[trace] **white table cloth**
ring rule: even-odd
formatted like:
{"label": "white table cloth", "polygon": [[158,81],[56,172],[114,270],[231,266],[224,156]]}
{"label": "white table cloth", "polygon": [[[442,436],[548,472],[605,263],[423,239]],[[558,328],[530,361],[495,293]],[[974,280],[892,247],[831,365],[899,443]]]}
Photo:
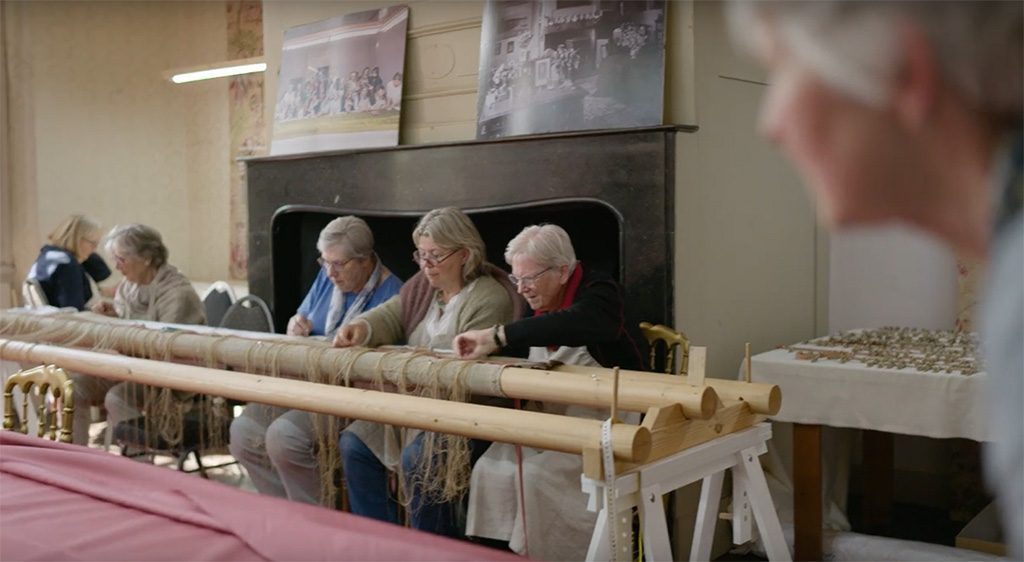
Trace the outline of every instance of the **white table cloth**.
{"label": "white table cloth", "polygon": [[[892,433],[940,438],[967,438],[982,442],[988,438],[983,406],[988,374],[981,372],[973,374],[921,372],[914,369],[882,369],[851,361],[846,363],[822,358],[815,362],[796,359],[794,352],[778,349],[752,357],[752,382],[779,384],[783,397],[781,410],[773,419],[778,421],[875,430]],[[745,366],[741,365],[740,378],[745,377]]]}
{"label": "white table cloth", "polygon": [[[904,369],[871,367],[856,361],[843,362],[822,357],[814,361],[796,358],[796,352],[780,348],[754,356],[751,360],[751,382],[777,384],[782,392],[782,407],[772,421],[822,426],[822,459],[823,527],[837,531],[848,531],[850,527],[845,512],[855,434],[844,428],[861,429],[938,438],[967,438],[983,442],[988,436],[984,412],[987,375],[983,372],[973,374],[924,372],[911,368]],[[767,459],[770,488],[784,526],[793,521],[792,434],[775,425]],[[740,364],[738,379],[746,379],[745,361]],[[835,555],[827,550],[823,554]]]}

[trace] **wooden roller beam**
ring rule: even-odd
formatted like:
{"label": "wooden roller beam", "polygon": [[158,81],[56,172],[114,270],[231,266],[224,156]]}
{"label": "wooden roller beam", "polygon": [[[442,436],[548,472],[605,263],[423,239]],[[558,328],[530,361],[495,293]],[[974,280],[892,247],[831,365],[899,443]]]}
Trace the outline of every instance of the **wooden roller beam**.
{"label": "wooden roller beam", "polygon": [[[501,374],[501,388],[504,395],[525,399],[564,403],[572,403],[606,407],[611,403],[612,389],[612,369],[576,367],[577,371],[566,371],[561,367],[551,371],[510,367],[506,367]],[[691,419],[710,419],[718,408],[719,398],[714,389],[708,386],[691,386],[677,376],[655,375],[649,380],[639,381],[636,376],[644,373],[619,370],[620,379],[617,408],[631,411],[644,412],[649,408],[676,404],[680,405],[685,416]]]}
{"label": "wooden roller beam", "polygon": [[[327,414],[342,417],[349,417],[498,442],[515,443],[542,449],[578,454],[601,443],[601,421],[520,410],[508,409],[276,378],[174,363],[169,363],[68,348],[0,339],[0,358],[24,363],[55,364],[69,371],[108,378]],[[651,451],[651,433],[646,427],[615,423],[612,429],[612,448],[616,459],[629,462],[643,462]]]}
{"label": "wooden roller beam", "polygon": [[778,413],[782,403],[782,393],[778,385],[762,383],[750,383],[734,380],[707,378],[705,383],[716,390],[719,397],[725,400],[745,401],[754,412],[770,416]]}
{"label": "wooden roller beam", "polygon": [[[762,383],[749,383],[741,381],[708,377],[704,379],[706,387],[713,389],[717,397],[723,400],[747,402],[753,412],[770,416],[778,413],[782,402],[782,393],[778,385]],[[629,371],[621,371],[622,385],[642,385],[662,382],[666,378],[672,378],[686,380],[681,377],[671,377],[663,374]],[[593,371],[591,368],[572,365],[561,365],[555,369],[556,372],[589,373]],[[692,417],[688,412],[686,417]]]}
{"label": "wooden roller beam", "polygon": [[[13,330],[19,327],[25,336],[38,331],[40,341],[58,342],[46,339],[46,330],[71,325],[81,326],[74,345],[86,348],[94,347],[101,339],[108,345],[117,344],[119,353],[134,355],[140,347],[132,342],[139,342],[166,351],[174,360],[194,362],[212,361],[243,371],[252,371],[254,366],[273,362],[281,375],[306,380],[306,372],[314,366],[325,372],[336,371],[358,353],[352,367],[353,381],[373,382],[374,373],[380,370],[389,383],[416,379],[400,377],[397,365],[402,365],[407,371],[434,372],[442,385],[454,380],[466,362],[413,354],[410,350],[404,357],[381,363],[386,354],[394,356],[397,352],[356,349],[334,349],[324,343],[302,338],[268,334],[268,345],[259,340],[186,331],[196,327],[174,325],[175,331],[147,329],[123,322],[99,322],[76,316],[44,316],[4,311],[0,313],[0,333],[9,337],[19,337]],[[571,372],[563,367],[550,371],[471,362],[461,380],[471,394],[544,401],[592,407],[607,407],[611,402],[611,369],[575,367]],[[648,408],[679,404],[689,419],[710,419],[718,407],[719,401],[714,388],[690,385],[684,377],[620,370],[619,409],[644,413]],[[495,383],[483,373],[492,373],[501,370],[499,382]]]}

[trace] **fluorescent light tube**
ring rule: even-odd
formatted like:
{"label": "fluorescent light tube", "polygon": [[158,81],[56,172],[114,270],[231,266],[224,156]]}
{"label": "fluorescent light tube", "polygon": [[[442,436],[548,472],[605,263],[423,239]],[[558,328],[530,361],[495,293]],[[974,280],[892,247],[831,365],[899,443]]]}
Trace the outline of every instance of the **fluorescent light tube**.
{"label": "fluorescent light tube", "polygon": [[239,75],[257,72],[264,72],[267,67],[265,62],[258,63],[239,65],[174,74],[170,79],[175,83],[184,83],[217,78]]}

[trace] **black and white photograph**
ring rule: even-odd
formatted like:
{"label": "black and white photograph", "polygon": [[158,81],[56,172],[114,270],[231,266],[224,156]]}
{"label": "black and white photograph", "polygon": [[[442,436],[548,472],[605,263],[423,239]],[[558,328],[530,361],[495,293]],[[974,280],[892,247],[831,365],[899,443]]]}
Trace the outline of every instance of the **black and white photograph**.
{"label": "black and white photograph", "polygon": [[385,8],[354,13],[285,30],[283,45],[271,151],[274,155],[356,148],[397,146],[398,140],[409,7],[399,5]]}
{"label": "black and white photograph", "polygon": [[490,0],[485,7],[481,40],[477,122],[477,138],[484,139],[540,133],[661,125],[663,121],[665,0],[606,1],[596,0],[544,0],[540,1]]}

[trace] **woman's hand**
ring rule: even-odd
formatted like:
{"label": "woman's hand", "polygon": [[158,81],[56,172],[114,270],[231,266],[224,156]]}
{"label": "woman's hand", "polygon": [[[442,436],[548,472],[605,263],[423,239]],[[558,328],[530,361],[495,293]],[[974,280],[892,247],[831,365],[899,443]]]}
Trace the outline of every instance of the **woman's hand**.
{"label": "woman's hand", "polygon": [[115,308],[112,302],[108,300],[100,300],[92,306],[92,311],[95,313],[107,316],[114,317],[118,316]]}
{"label": "woman's hand", "polygon": [[494,340],[494,328],[488,328],[479,330],[469,331],[455,337],[453,341],[453,349],[458,356],[463,359],[478,359],[486,356],[498,350],[498,347]]}
{"label": "woman's hand", "polygon": [[305,337],[311,333],[313,328],[312,322],[301,314],[295,314],[288,322],[286,333],[288,335]]}
{"label": "woman's hand", "polygon": [[334,347],[351,347],[364,345],[369,335],[369,327],[367,323],[361,320],[356,320],[340,327],[336,332],[333,343]]}

